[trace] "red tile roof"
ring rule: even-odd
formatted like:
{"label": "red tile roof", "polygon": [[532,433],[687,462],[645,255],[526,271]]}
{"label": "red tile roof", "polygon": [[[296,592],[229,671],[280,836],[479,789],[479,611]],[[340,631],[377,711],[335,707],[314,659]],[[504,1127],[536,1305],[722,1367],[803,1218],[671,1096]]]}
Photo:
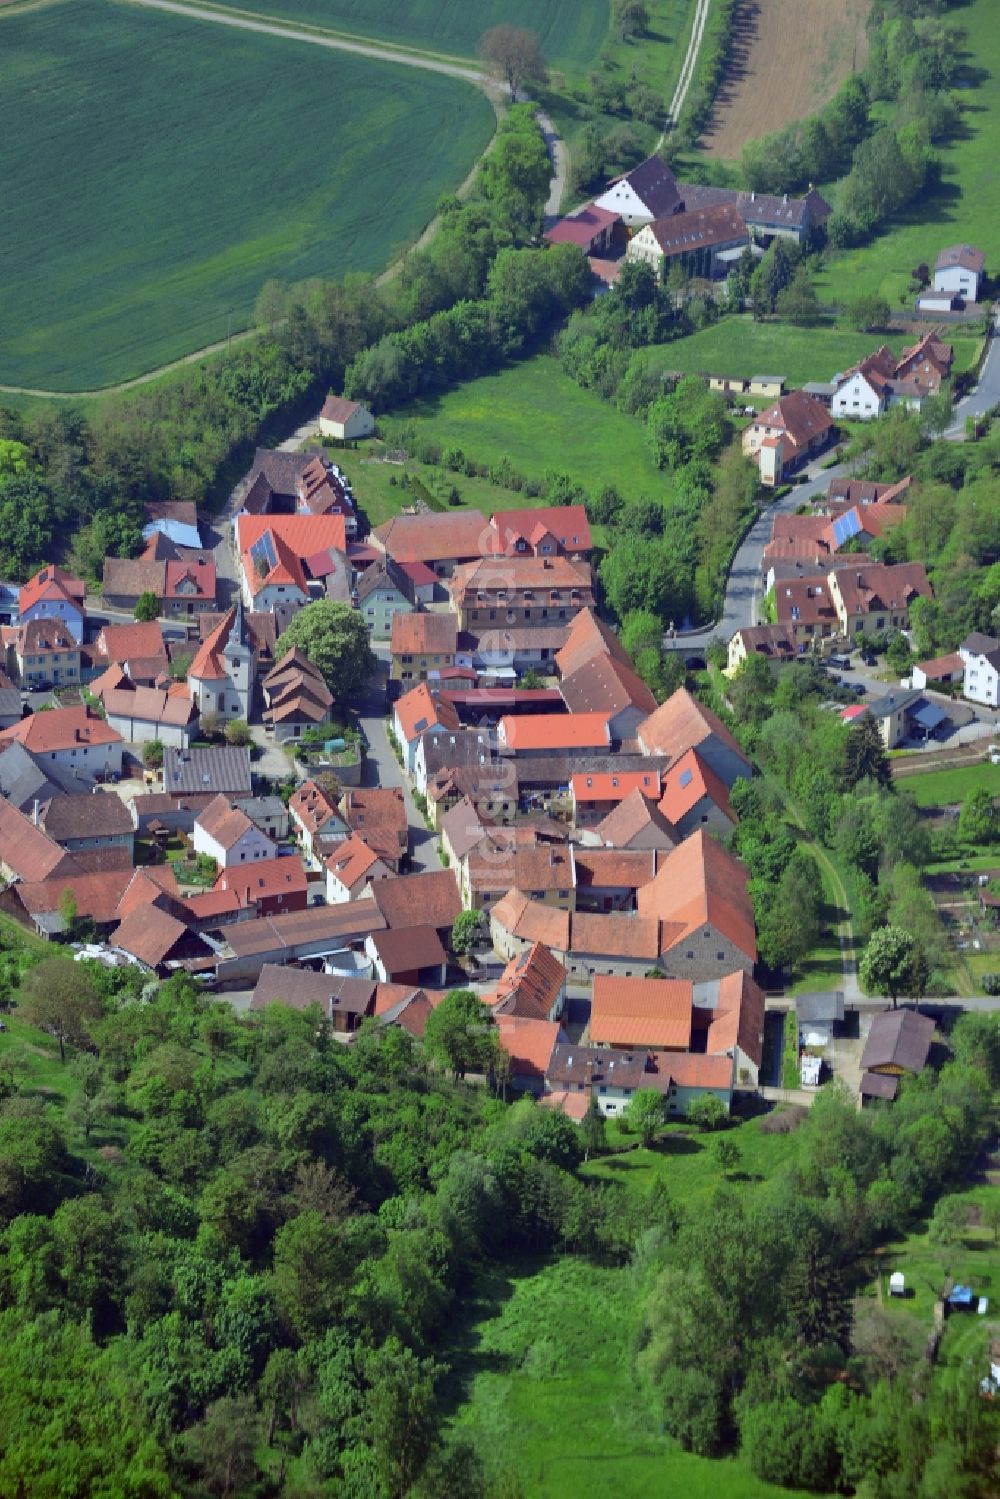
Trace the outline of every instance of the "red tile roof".
{"label": "red tile roof", "polygon": [[108,625],[101,630],[96,641],[98,649],[112,664],[122,664],[135,660],[148,660],[161,657],[166,665],[167,654],[160,623],[156,620],[148,622],[137,622],[132,624]]}
{"label": "red tile roof", "polygon": [[591,1040],[597,1045],[645,1046],[685,1050],[690,1047],[693,1012],[693,985],[688,981],[663,979],[627,978],[596,975],[593,982],[593,994],[589,1032]]}
{"label": "red tile roof", "polygon": [[490,553],[490,525],[478,511],[459,511],[447,514],[399,515],[377,527],[373,535],[392,559],[399,563],[421,561],[425,563],[469,560]]}
{"label": "red tile roof", "polygon": [[363,409],[360,403],[330,394],[326,397],[320,415],[321,417],[335,423],[344,424],[357,412]]}
{"label": "red tile roof", "polygon": [[633,663],[615,633],[588,608],[576,614],[570,624],[565,643],[557,653],[555,659],[561,677],[568,676],[595,655],[610,654],[629,668]]}
{"label": "red tile roof", "polygon": [[413,654],[440,654],[453,656],[456,649],[458,622],[456,616],[452,613],[414,611],[405,613],[397,612],[392,616],[390,648],[392,655]]}
{"label": "red tile roof", "polygon": [[163,599],[181,600],[193,597],[216,600],[217,580],[215,562],[198,559],[193,560],[166,561],[165,565],[164,582],[162,594]]}
{"label": "red tile roof", "polygon": [[364,878],[378,861],[378,855],[358,836],[354,835],[339,846],[325,861],[326,868],[349,890],[353,889],[360,880]]}
{"label": "red tile roof", "polygon": [[658,808],[673,824],[678,824],[707,796],[733,824],[737,819],[730,806],[729,794],[725,784],[706,763],[696,749],[691,749],[664,772],[664,792]]}
{"label": "red tile roof", "polygon": [[923,563],[914,562],[893,565],[879,564],[866,564],[855,568],[844,568],[831,575],[835,580],[848,615],[862,615],[885,609],[905,609],[917,597],[934,598]]}
{"label": "red tile roof", "polygon": [[300,857],[285,855],[256,862],[251,866],[234,866],[221,871],[213,887],[217,891],[229,891],[236,895],[242,908],[280,896],[300,895],[308,890],[308,879]]}
{"label": "red tile roof", "polygon": [[838,618],[827,581],[821,577],[800,579],[792,578],[776,580],[774,587],[774,599],[777,622],[786,625],[835,625]]}
{"label": "red tile roof", "polygon": [[754,913],[748,890],[748,874],[745,866],[700,828],[667,855],[653,881],[638,891],[638,909],[640,916],[658,919],[661,923],[661,949],[665,952],[702,927],[711,926],[751,959],[756,960]]}
{"label": "red tile roof", "polygon": [[151,968],[155,968],[165,961],[174,947],[186,934],[187,928],[182,921],[153,905],[149,905],[129,913],[111,936],[111,943],[129,953]]}
{"label": "red tile roof", "polygon": [[231,803],[229,797],[219,794],[203,809],[196,819],[196,825],[201,827],[204,833],[211,838],[227,851],[233,848],[253,827],[253,823],[241,809]]}
{"label": "red tile roof", "polygon": [[494,1014],[514,1015],[523,1018],[547,1020],[566,982],[567,971],[561,962],[541,943],[534,943],[530,949],[510,960],[493,991],[484,997],[486,1003],[494,1007]]}
{"label": "red tile roof", "polygon": [[536,1080],[543,1079],[550,1063],[553,1050],[562,1032],[557,1022],[501,1015],[496,1018],[496,1029],[499,1042],[511,1057],[512,1073],[515,1077],[524,1077]]}
{"label": "red tile roof", "polygon": [[41,569],[21,587],[19,595],[19,612],[22,616],[41,601],[59,601],[71,604],[82,613],[86,584],[58,566],[46,566]]}
{"label": "red tile roof", "polygon": [[831,415],[822,402],[802,391],[793,391],[779,400],[757,417],[753,425],[762,428],[776,428],[785,438],[791,451],[787,456],[794,456],[796,450],[805,448],[829,432],[833,425]]}
{"label": "red tile roof", "polygon": [[529,753],[533,751],[587,748],[606,748],[610,743],[608,714],[603,711],[571,714],[506,715],[500,719],[499,739],[511,751]]}
{"label": "red tile roof", "polygon": [[727,244],[733,241],[747,243],[749,238],[746,224],[736,205],[725,203],[655,219],[648,227],[663,254],[668,258],[683,255],[693,250]]}
{"label": "red tile roof", "polygon": [[[305,559],[321,551],[332,549],[346,554],[346,522],[342,515],[241,515],[236,518],[236,540],[244,572],[252,594],[257,595],[270,584],[284,584],[297,587],[304,594],[308,592],[304,563]],[[265,576],[258,571],[250,549],[268,532],[271,537],[276,561]]]}
{"label": "red tile roof", "polygon": [[638,772],[581,774],[572,776],[570,786],[576,803],[597,802],[621,803],[637,789],[648,799],[658,800],[661,794],[660,772],[651,770]]}
{"label": "red tile roof", "polygon": [[289,813],[294,814],[308,833],[313,834],[317,832],[338,814],[335,806],[315,782],[309,779],[296,788],[289,801]]}
{"label": "red tile roof", "polygon": [[223,680],[228,674],[223,656],[236,616],[236,608],[229,609],[207,637],[202,642],[189,668],[188,677],[203,680]]}
{"label": "red tile roof", "polygon": [[612,849],[628,849],[640,836],[655,833],[654,837],[645,836],[647,845],[666,849],[678,843],[678,837],[670,819],[663,813],[662,804],[658,809],[642,791],[636,789],[608,813],[595,830],[602,843]]}
{"label": "red tile roof", "polygon": [[426,682],[422,682],[400,698],[395,705],[395,714],[405,740],[408,744],[417,738],[429,728],[439,725],[451,731],[458,730],[460,723],[456,709],[450,701],[433,692]]}
{"label": "red tile roof", "polygon": [[96,746],[123,742],[122,737],[106,721],[95,715],[84,705],[39,712],[0,732],[0,745],[20,741],[31,753],[47,753],[79,746]]}
{"label": "red tile roof", "polygon": [[646,715],[654,713],[657,705],[654,695],[638,675],[627,665],[607,654],[593,657],[568,675],[562,678],[560,689],[566,705],[572,713],[602,710],[615,715],[631,707]]}
{"label": "red tile roof", "polygon": [[544,943],[551,951],[566,952],[570,948],[570,915],[568,911],[532,900],[523,891],[513,888],[492,908],[491,917],[504,929],[521,940]]}
{"label": "red tile roof", "polygon": [[763,992],[749,975],[741,970],[724,976],[720,981],[715,1017],[708,1028],[707,1049],[711,1054],[730,1053],[738,1046],[758,1068],[762,1060],[765,1011],[765,998]]}
{"label": "red tile roof", "polygon": [[620,215],[591,203],[570,216],[561,219],[544,233],[544,239],[553,244],[572,243],[586,251],[596,239],[608,228],[619,221]]}
{"label": "red tile roof", "polygon": [[352,830],[363,834],[374,828],[394,831],[397,837],[399,848],[405,850],[408,839],[408,822],[403,790],[399,787],[377,787],[347,790],[343,804],[345,821]]}
{"label": "red tile roof", "polygon": [[62,876],[57,875],[40,881],[26,881],[18,885],[17,894],[25,908],[33,917],[59,910],[67,891],[71,894],[76,904],[77,915],[81,918],[89,918],[99,925],[114,922],[120,899],[132,877],[132,869],[100,873]]}
{"label": "red tile roof", "polygon": [[389,928],[397,929],[418,926],[424,923],[437,929],[450,928],[463,907],[454,873],[450,869],[414,874],[375,882],[372,887],[374,903]]}
{"label": "red tile roof", "polygon": [[505,553],[515,548],[520,539],[533,546],[541,542],[546,533],[552,536],[567,553],[583,553],[592,549],[592,541],[585,508],[581,503],[564,506],[553,506],[534,509],[514,509],[494,512],[490,524],[495,536],[498,550]]}
{"label": "red tile roof", "polygon": [[630,913],[589,914],[577,912],[572,916],[570,951],[575,954],[583,954],[598,959],[602,958],[634,960],[652,967],[659,955],[659,926],[656,920],[647,920]]}
{"label": "red tile roof", "polygon": [[680,688],[638,727],[637,734],[647,753],[663,754],[674,760],[712,735],[751,766],[748,757],[734,736],[714,712],[701,703],[685,688]]}
{"label": "red tile roof", "polygon": [[408,927],[396,927],[371,933],[371,940],[380,961],[390,979],[395,974],[403,974],[443,965],[446,961],[446,955],[435,927],[429,924],[422,923]]}
{"label": "red tile roof", "polygon": [[648,1068],[654,1084],[664,1093],[671,1084],[688,1089],[709,1089],[724,1092],[733,1086],[733,1062],[727,1057],[653,1050],[649,1053]]}

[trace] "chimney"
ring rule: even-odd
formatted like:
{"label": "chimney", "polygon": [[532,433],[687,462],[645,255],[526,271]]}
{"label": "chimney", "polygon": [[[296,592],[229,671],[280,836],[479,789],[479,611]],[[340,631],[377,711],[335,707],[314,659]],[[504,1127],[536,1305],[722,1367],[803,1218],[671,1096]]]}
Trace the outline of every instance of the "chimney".
{"label": "chimney", "polygon": [[33,803],[32,820],[33,824],[37,827],[39,824],[40,801],[36,798]]}

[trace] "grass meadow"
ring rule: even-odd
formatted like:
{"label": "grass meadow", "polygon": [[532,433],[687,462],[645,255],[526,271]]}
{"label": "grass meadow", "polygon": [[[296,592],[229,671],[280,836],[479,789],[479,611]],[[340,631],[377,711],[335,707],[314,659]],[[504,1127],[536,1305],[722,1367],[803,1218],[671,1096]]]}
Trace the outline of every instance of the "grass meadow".
{"label": "grass meadow", "polygon": [[231,7],[286,20],[295,20],[363,37],[459,57],[475,57],[482,34],[491,27],[505,23],[537,31],[546,60],[553,66],[584,66],[594,58],[606,35],[610,12],[606,0],[474,0],[338,0],[222,0]]}
{"label": "grass meadow", "polygon": [[[713,1461],[681,1452],[663,1433],[634,1376],[632,1354],[645,1289],[630,1272],[597,1266],[569,1255],[553,1260],[521,1260],[498,1268],[478,1281],[476,1298],[457,1327],[447,1355],[454,1368],[445,1390],[456,1432],[473,1441],[486,1463],[513,1470],[532,1499],[574,1499],[612,1489],[620,1499],[649,1499],[660,1495],[688,1499],[774,1499],[783,1491],[758,1481],[739,1460]],[[592,1179],[616,1180],[641,1193],[662,1178],[681,1204],[711,1196],[723,1181],[708,1137],[671,1123],[656,1146],[590,1162],[581,1172]],[[741,1146],[743,1165],[729,1185],[746,1192],[795,1157],[797,1135],[764,1134],[755,1120],[735,1126],[728,1134]],[[629,1138],[610,1120],[608,1142],[619,1145]]]}
{"label": "grass meadow", "polygon": [[[669,481],[654,463],[641,425],[595,394],[576,385],[551,355],[541,355],[495,374],[470,381],[438,397],[395,410],[392,419],[412,423],[423,434],[447,448],[460,448],[470,460],[488,464],[506,456],[527,479],[542,479],[548,470],[566,473],[591,493],[599,493],[604,486],[613,485],[627,499],[664,496]],[[517,497],[506,504],[522,503]]]}
{"label": "grass meadow", "polygon": [[1000,36],[996,0],[973,0],[949,7],[946,18],[965,32],[958,100],[962,108],[962,128],[956,138],[934,149],[942,164],[939,184],[893,219],[871,244],[829,258],[826,271],[816,282],[821,301],[876,291],[886,296],[892,306],[913,304],[908,290],[910,269],[921,263],[932,265],[941,247],[966,241],[986,251],[987,271],[994,275],[1000,258],[1000,173],[997,169],[997,142],[1000,129]]}
{"label": "grass meadow", "polygon": [[0,14],[0,138],[5,144],[4,194],[0,206],[0,382],[55,390],[98,388],[148,371],[249,325],[259,287],[271,276],[286,280],[380,269],[429,222],[440,194],[460,181],[491,136],[494,113],[480,92],[447,77],[341,55],[301,43],[92,0]]}
{"label": "grass meadow", "polygon": [[898,778],[896,782],[897,789],[910,793],[921,808],[960,804],[972,791],[987,789],[994,798],[1000,797],[1000,767],[987,760],[977,764],[942,770],[932,770]]}
{"label": "grass meadow", "polygon": [[[809,328],[774,322],[754,322],[749,316],[727,317],[690,336],[655,346],[645,352],[652,372],[678,371],[688,374],[716,374],[745,379],[757,374],[784,375],[790,386],[816,381],[828,381],[834,373],[847,369],[884,341],[897,353],[915,341],[912,335],[859,333],[827,325]],[[948,335],[955,348],[955,373],[971,368],[977,358],[981,341],[973,337]]]}

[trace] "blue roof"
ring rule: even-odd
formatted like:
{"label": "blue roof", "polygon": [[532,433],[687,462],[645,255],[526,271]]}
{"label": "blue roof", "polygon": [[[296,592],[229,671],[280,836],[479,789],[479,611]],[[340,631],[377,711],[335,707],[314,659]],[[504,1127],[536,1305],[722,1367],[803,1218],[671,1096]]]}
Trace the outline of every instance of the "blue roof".
{"label": "blue roof", "polygon": [[912,716],[925,730],[932,731],[944,722],[948,721],[948,714],[933,704],[923,703],[914,710]]}
{"label": "blue roof", "polygon": [[946,1299],[949,1304],[967,1305],[971,1305],[975,1298],[970,1287],[964,1286],[956,1285]]}
{"label": "blue roof", "polygon": [[860,533],[862,529],[861,521],[855,508],[834,519],[832,528],[835,545],[838,549],[852,538]]}
{"label": "blue roof", "polygon": [[196,549],[201,548],[202,544],[198,527],[189,525],[169,517],[162,517],[144,526],[142,530],[143,539],[147,540],[159,531],[176,545]]}

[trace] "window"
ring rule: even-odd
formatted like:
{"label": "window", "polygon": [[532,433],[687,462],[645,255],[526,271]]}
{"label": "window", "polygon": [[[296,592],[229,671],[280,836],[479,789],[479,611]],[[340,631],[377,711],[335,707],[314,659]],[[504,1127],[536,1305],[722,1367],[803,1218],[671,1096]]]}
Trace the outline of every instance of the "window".
{"label": "window", "polygon": [[725,953],[721,950],[717,950],[716,957],[717,961],[725,961]]}
{"label": "window", "polygon": [[695,956],[695,952],[692,950],[688,950],[685,955],[687,960],[693,960]]}

